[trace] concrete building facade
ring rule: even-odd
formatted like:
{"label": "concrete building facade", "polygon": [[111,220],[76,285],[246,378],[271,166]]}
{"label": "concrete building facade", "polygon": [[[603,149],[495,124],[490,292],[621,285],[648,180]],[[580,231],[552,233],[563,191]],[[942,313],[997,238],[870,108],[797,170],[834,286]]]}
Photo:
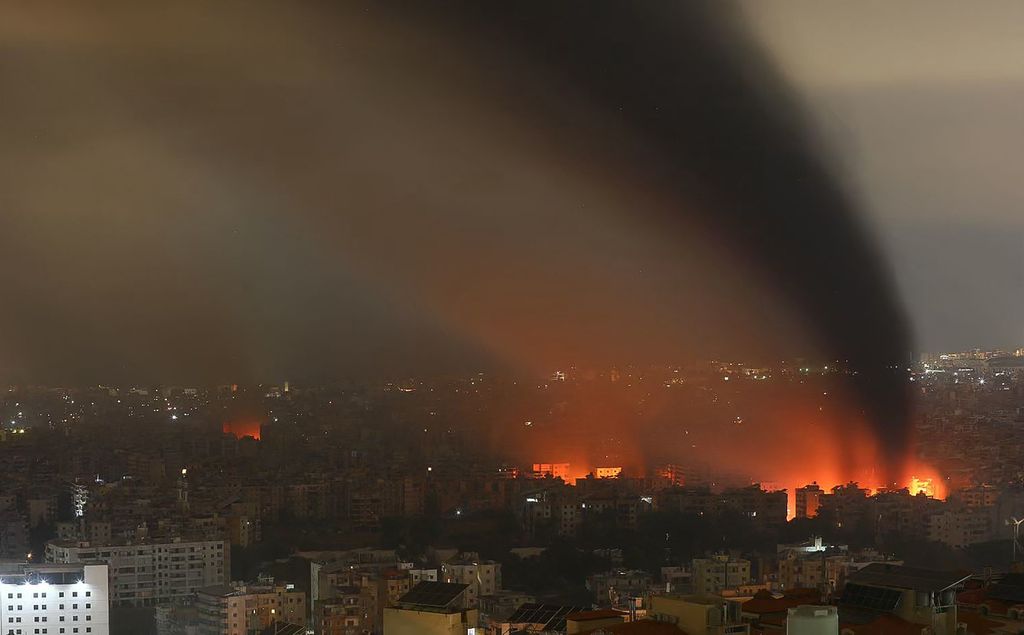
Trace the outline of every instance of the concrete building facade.
{"label": "concrete building facade", "polygon": [[146,606],[189,599],[201,588],[226,583],[230,569],[230,544],[223,540],[175,540],[168,542],[145,542],[137,544],[97,545],[87,542],[72,543],[57,541],[49,542],[46,547],[46,562],[61,564],[103,564],[109,567],[111,605],[116,606]]}
{"label": "concrete building facade", "polygon": [[108,569],[102,565],[25,565],[3,565],[0,569],[0,631],[8,635],[109,635]]}

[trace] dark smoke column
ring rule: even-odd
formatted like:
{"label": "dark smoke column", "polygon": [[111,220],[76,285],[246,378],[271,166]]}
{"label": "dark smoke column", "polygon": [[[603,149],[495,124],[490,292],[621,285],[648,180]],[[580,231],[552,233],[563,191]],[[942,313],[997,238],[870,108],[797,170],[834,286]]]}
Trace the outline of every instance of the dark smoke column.
{"label": "dark smoke column", "polygon": [[[843,192],[821,159],[801,112],[782,81],[743,31],[734,7],[718,2],[610,2],[580,1],[459,4],[447,17],[465,33],[526,56],[635,132],[646,146],[634,161],[683,199],[702,201],[699,219],[760,267],[761,272],[802,315],[825,354],[848,363],[850,388],[882,445],[887,465],[879,467],[890,481],[897,477],[908,446],[908,393],[903,370],[911,347],[906,322],[885,267]],[[656,218],[658,223],[672,223],[674,219]]]}

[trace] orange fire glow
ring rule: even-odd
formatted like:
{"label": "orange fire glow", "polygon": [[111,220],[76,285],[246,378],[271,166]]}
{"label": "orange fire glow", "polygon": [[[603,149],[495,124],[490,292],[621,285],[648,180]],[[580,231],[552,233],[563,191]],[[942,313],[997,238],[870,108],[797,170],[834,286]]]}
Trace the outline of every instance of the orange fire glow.
{"label": "orange fire glow", "polygon": [[[627,390],[587,393],[575,410],[569,408],[544,436],[545,454],[530,459],[569,463],[561,475],[570,485],[605,466],[622,466],[622,476],[649,476],[656,465],[677,465],[672,478],[686,481],[688,485],[716,489],[757,482],[767,489],[788,490],[790,519],[796,515],[796,490],[814,482],[827,494],[833,487],[854,482],[870,493],[902,489],[943,499],[953,484],[937,468],[918,456],[911,442],[904,457],[895,461],[864,416],[856,399],[834,383],[824,390],[821,384],[797,381],[749,398],[731,388],[707,388],[713,398],[707,409],[680,410],[671,388],[643,392],[644,418],[637,419]],[[522,442],[511,445],[502,439],[502,447],[537,448],[537,427],[518,425],[509,433]],[[729,408],[744,416],[713,419]]]}
{"label": "orange fire glow", "polygon": [[239,439],[243,438],[247,436],[259,441],[261,424],[254,421],[236,421],[234,422],[224,422],[222,428],[223,434],[230,434]]}
{"label": "orange fire glow", "polygon": [[919,493],[941,499],[946,497],[948,488],[942,475],[933,467],[912,456],[906,457],[895,475],[886,478],[878,466],[882,465],[882,458],[874,437],[865,430],[859,430],[854,434],[846,434],[844,443],[829,441],[799,454],[799,459],[779,470],[781,474],[774,479],[789,491],[789,518],[795,517],[795,490],[813,482],[818,484],[826,493],[836,486],[854,482],[871,494],[884,490],[908,489],[913,496]]}
{"label": "orange fire glow", "polygon": [[566,481],[569,479],[570,463],[533,463],[532,468],[535,477],[540,478],[550,476],[553,478],[560,478]]}

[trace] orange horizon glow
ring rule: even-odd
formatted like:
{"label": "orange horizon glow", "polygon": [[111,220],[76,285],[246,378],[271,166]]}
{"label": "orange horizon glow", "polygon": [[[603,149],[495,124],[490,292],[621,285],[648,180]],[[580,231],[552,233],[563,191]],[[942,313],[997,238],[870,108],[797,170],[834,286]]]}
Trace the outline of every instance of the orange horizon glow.
{"label": "orange horizon glow", "polygon": [[[792,398],[759,402],[755,417],[711,432],[684,426],[674,430],[663,428],[656,432],[655,443],[641,444],[638,434],[622,434],[624,426],[609,416],[613,409],[586,411],[590,434],[566,438],[543,459],[559,462],[564,481],[571,485],[597,471],[598,467],[622,465],[622,476],[642,476],[656,473],[655,466],[668,462],[674,465],[691,466],[698,481],[714,489],[731,484],[761,484],[766,491],[787,490],[787,515],[791,519],[796,516],[796,490],[814,482],[827,494],[835,487],[855,482],[870,495],[883,491],[906,490],[944,500],[953,484],[937,468],[917,455],[911,439],[899,458],[883,443],[877,426],[870,425],[856,399],[842,389],[823,391],[807,390]],[[598,434],[616,441],[612,451],[589,442]]]}
{"label": "orange horizon glow", "polygon": [[252,421],[241,421],[237,422],[224,422],[222,426],[222,433],[234,435],[237,440],[248,436],[256,440],[260,440],[261,432],[261,423]]}
{"label": "orange horizon glow", "polygon": [[577,480],[586,478],[590,476],[600,479],[616,478],[622,475],[624,469],[620,466],[608,467],[581,467],[579,463],[565,461],[557,462],[537,462],[532,464],[533,478],[543,478],[547,476],[554,478],[561,478],[567,485],[574,485]]}
{"label": "orange horizon glow", "polygon": [[933,466],[913,458],[909,458],[904,461],[899,477],[887,482],[874,467],[874,463],[863,463],[861,467],[850,470],[843,470],[841,464],[824,465],[824,469],[797,468],[783,478],[775,479],[788,493],[788,519],[796,517],[796,489],[815,484],[821,488],[823,494],[829,494],[834,488],[852,483],[867,491],[868,495],[874,495],[883,491],[895,491],[905,489],[912,495],[920,493],[943,501],[948,496],[948,487],[944,478]]}

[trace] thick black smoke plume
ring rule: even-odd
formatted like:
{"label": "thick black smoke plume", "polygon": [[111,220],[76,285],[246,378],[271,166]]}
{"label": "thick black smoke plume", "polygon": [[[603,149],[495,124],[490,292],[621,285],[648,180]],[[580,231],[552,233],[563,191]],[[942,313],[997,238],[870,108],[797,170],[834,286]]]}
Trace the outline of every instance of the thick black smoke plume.
{"label": "thick black smoke plume", "polygon": [[701,221],[717,231],[777,286],[778,293],[797,308],[825,353],[848,366],[851,388],[881,444],[889,477],[895,477],[908,445],[908,394],[903,370],[911,347],[906,322],[885,265],[865,232],[850,201],[830,171],[789,88],[745,32],[734,8],[718,2],[578,2],[465,3],[447,15],[470,36],[489,40],[494,48],[529,58],[536,69],[554,75],[644,139],[643,169],[665,186],[700,202]]}

